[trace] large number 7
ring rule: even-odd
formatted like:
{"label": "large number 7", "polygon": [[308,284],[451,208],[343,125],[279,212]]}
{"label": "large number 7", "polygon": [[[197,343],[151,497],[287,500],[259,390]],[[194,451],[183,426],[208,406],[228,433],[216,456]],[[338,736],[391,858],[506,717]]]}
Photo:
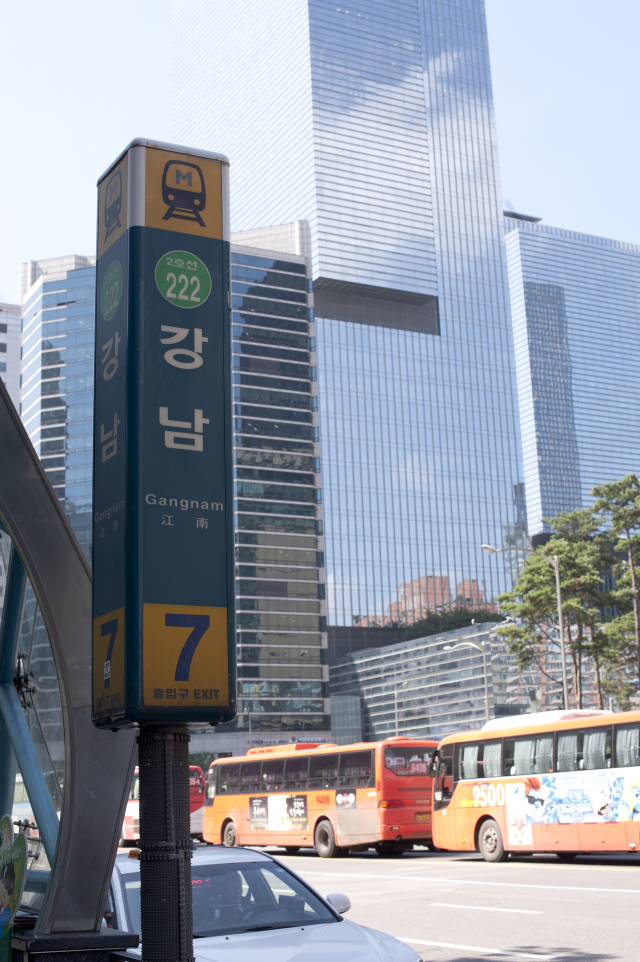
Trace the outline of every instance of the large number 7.
{"label": "large number 7", "polygon": [[187,638],[181,650],[176,666],[175,681],[189,681],[191,663],[199,642],[210,626],[210,615],[176,614],[166,613],[165,618],[165,627],[189,627],[194,629]]}
{"label": "large number 7", "polygon": [[111,662],[114,645],[118,627],[118,620],[114,619],[101,625],[101,637],[105,637],[110,634],[110,640],[104,665],[105,669],[104,688],[110,688]]}

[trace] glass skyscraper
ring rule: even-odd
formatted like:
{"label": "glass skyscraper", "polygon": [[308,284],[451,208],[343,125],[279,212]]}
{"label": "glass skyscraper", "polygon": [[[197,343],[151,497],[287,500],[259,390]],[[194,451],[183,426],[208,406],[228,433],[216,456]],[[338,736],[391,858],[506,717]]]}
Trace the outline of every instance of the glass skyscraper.
{"label": "glass skyscraper", "polygon": [[20,353],[21,331],[21,306],[0,302],[0,377],[4,383],[15,407],[19,410],[20,398]]}
{"label": "glass skyscraper", "polygon": [[91,559],[92,535],[91,513],[92,507],[93,383],[95,271],[95,257],[73,256],[28,262],[23,265],[23,295],[21,416],[28,434],[87,557]]}
{"label": "glass skyscraper", "polygon": [[[294,234],[306,247],[312,278],[317,347],[328,626],[395,626],[462,601],[484,608],[511,583],[512,569],[503,554],[490,559],[481,552],[481,543],[514,544],[523,535],[522,479],[517,400],[486,27],[482,0],[395,0],[358,0],[345,6],[326,0],[248,0],[238,5],[216,0],[174,0],[176,139],[230,156],[232,230],[241,242],[274,248],[275,227],[282,227],[282,250],[294,250]],[[421,582],[425,592],[406,591],[403,586]]]}
{"label": "glass skyscraper", "polygon": [[618,479],[631,472],[640,472],[640,444],[636,417],[640,402],[640,246],[555,228],[511,214],[505,218],[506,243],[519,394],[527,512],[530,534],[551,530],[542,519],[589,504],[591,490],[597,484]]}
{"label": "glass skyscraper", "polygon": [[322,664],[322,650],[326,645],[326,621],[318,426],[317,369],[314,338],[310,325],[307,271],[304,256],[278,254],[232,244],[231,259],[236,571],[236,618],[238,649],[238,678],[241,716],[216,734],[216,746],[224,730],[244,728],[243,736],[228,745],[241,750],[249,729],[261,742],[282,731],[321,738],[329,735],[326,669]]}

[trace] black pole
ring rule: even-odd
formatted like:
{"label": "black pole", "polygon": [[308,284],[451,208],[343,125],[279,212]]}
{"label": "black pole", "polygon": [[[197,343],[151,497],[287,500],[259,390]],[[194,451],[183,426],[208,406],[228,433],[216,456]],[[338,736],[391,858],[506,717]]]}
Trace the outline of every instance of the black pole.
{"label": "black pole", "polygon": [[140,787],[140,850],[142,959],[146,962],[193,962],[193,937],[189,781],[189,737],[186,724],[160,725],[143,724],[138,735]]}

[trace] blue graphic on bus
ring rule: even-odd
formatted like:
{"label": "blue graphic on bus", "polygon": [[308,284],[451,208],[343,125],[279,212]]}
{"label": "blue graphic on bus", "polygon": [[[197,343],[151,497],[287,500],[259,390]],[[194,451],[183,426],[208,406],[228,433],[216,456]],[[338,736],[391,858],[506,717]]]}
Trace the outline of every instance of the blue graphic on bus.
{"label": "blue graphic on bus", "polygon": [[590,823],[640,821],[640,769],[634,768],[624,775],[603,770],[557,773],[540,776],[529,776],[524,779],[524,793],[526,821],[530,823]]}

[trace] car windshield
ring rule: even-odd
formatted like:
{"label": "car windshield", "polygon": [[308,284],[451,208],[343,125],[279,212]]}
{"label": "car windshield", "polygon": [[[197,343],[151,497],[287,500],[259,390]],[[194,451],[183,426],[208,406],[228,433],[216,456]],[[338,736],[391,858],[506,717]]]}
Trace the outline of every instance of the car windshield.
{"label": "car windshield", "polygon": [[[193,918],[193,937],[203,937],[334,922],[339,921],[329,909],[302,883],[276,862],[263,861],[228,864],[192,865]],[[140,933],[140,875],[125,874],[123,878],[128,909],[133,930]]]}

